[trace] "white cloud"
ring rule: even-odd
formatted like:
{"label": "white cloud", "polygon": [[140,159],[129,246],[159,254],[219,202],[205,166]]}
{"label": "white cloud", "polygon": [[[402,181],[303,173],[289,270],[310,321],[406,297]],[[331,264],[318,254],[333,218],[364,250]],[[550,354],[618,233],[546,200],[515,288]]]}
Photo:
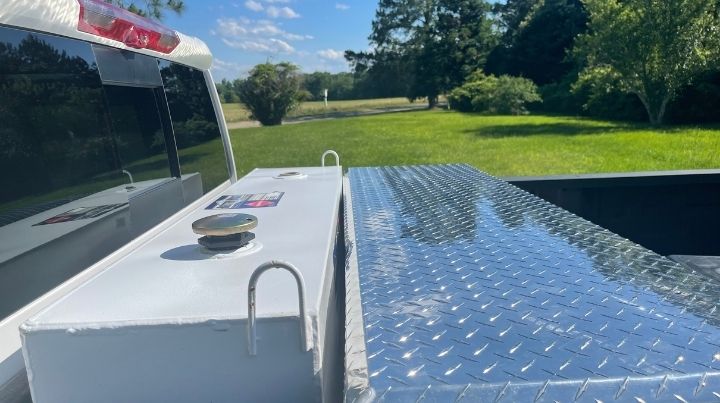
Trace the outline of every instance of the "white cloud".
{"label": "white cloud", "polygon": [[295,51],[295,50],[291,45],[284,41],[277,39],[272,38],[270,41],[276,49],[278,49],[283,53],[291,53]]}
{"label": "white cloud", "polygon": [[246,74],[252,67],[247,65],[242,65],[238,63],[232,62],[228,62],[214,57],[213,62],[211,69],[215,78],[226,78],[233,79],[241,76]]}
{"label": "white cloud", "polygon": [[331,49],[324,49],[326,50],[321,50],[317,52],[318,56],[324,59],[331,60],[344,60],[344,52],[342,51]]}
{"label": "white cloud", "polygon": [[258,12],[263,10],[264,8],[262,4],[256,1],[252,0],[247,0],[244,4],[247,9]]}
{"label": "white cloud", "polygon": [[212,64],[212,69],[219,70],[226,70],[239,66],[237,63],[224,61],[218,58],[214,58]]}
{"label": "white cloud", "polygon": [[217,25],[212,34],[220,37],[221,41],[227,46],[252,52],[277,54],[275,53],[281,53],[288,54],[296,52],[295,48],[288,42],[312,39],[312,36],[286,32],[271,21],[267,20],[253,20],[246,18],[233,19],[231,18],[222,18],[217,20]]}
{"label": "white cloud", "polygon": [[311,35],[301,35],[284,32],[283,31],[282,36],[283,38],[288,40],[290,41],[294,41],[311,40],[315,38]]}
{"label": "white cloud", "polygon": [[266,8],[267,15],[272,18],[284,18],[291,19],[298,18],[301,16],[292,9],[288,7],[280,7],[270,6]]}
{"label": "white cloud", "polygon": [[285,4],[290,3],[290,0],[265,0],[266,3],[273,4]]}
{"label": "white cloud", "polygon": [[292,54],[295,50],[291,45],[284,41],[278,39],[272,38],[265,40],[230,40],[223,37],[222,42],[228,46],[234,48],[249,51],[263,53],[271,53],[275,54],[279,53]]}
{"label": "white cloud", "polygon": [[243,26],[248,24],[241,24],[242,20],[240,21],[232,19],[217,19],[217,29],[212,31],[213,34],[217,34],[221,36],[228,37],[239,36],[244,35],[248,33],[247,29]]}
{"label": "white cloud", "polygon": [[342,3],[336,3],[335,6],[336,9],[341,10],[346,10],[350,9],[350,6],[348,4]]}

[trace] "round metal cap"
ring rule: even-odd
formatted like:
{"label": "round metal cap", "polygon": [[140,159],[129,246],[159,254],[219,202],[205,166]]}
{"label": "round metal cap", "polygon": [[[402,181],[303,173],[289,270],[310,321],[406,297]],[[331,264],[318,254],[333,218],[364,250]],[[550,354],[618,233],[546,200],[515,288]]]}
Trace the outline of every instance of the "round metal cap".
{"label": "round metal cap", "polygon": [[205,217],[193,222],[192,227],[194,233],[207,236],[225,236],[237,234],[249,231],[256,227],[258,223],[257,217],[247,214],[239,214],[221,214]]}
{"label": "round metal cap", "polygon": [[303,179],[307,178],[307,174],[301,173],[303,172],[293,171],[289,171],[287,172],[283,172],[273,177],[276,179],[283,179],[287,180],[296,179]]}

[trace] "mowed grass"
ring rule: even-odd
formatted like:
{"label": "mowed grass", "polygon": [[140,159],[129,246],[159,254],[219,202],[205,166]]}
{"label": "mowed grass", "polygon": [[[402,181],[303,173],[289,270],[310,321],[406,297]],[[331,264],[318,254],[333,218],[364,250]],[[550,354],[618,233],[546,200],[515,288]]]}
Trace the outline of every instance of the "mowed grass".
{"label": "mowed grass", "polygon": [[[274,127],[266,127],[231,130],[231,136],[239,176],[244,175],[256,167],[282,167],[319,166],[321,154],[328,148],[339,152],[344,167],[452,163],[467,163],[497,176],[511,176],[684,169],[720,168],[720,127],[693,127],[685,126],[658,128],[639,125],[564,117],[540,116],[486,116],[436,110],[398,113],[320,121]],[[208,188],[224,180],[226,174],[224,161],[208,157],[222,155],[222,142],[218,139],[179,151],[184,173],[202,172],[204,185]],[[89,194],[126,183],[128,179],[117,171],[111,175],[100,175],[89,182],[36,195],[0,205],[0,212],[20,207],[80,194]],[[168,177],[167,161],[162,155],[131,162],[125,168],[132,172],[136,181]]]}
{"label": "mowed grass", "polygon": [[[322,101],[304,102],[300,104],[297,108],[289,113],[288,117],[298,117],[331,114],[341,112],[358,112],[405,107],[413,105],[417,105],[422,102],[411,103],[405,98],[385,98],[383,99],[374,99],[339,101],[329,101],[327,109]],[[226,121],[230,123],[250,120],[248,111],[239,103],[226,103],[222,105]]]}
{"label": "mowed grass", "polygon": [[710,168],[720,168],[720,127],[671,127],[657,128],[641,125],[554,116],[484,116],[437,110],[431,111],[407,112],[306,123],[293,125],[232,130],[231,134],[239,176],[256,167],[318,166],[323,150],[332,149],[339,152],[344,167],[420,164],[467,163],[496,176],[511,176]]}

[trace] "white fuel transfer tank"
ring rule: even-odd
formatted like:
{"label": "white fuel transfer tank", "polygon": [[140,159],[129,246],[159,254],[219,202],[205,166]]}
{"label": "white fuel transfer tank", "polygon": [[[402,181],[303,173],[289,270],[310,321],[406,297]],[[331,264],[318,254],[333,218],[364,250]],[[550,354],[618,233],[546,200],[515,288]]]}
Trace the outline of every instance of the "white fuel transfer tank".
{"label": "white fuel transfer tank", "polygon": [[[206,204],[189,215],[177,218],[177,222],[152,240],[27,321],[22,327],[23,350],[34,403],[122,401],[221,402],[252,401],[331,401],[340,397],[331,395],[341,369],[333,367],[339,337],[334,292],[336,243],[341,192],[342,168],[337,166],[312,168],[258,169],[227,189],[220,201]],[[213,252],[198,244],[199,236],[191,228],[193,222],[209,215],[243,213],[258,217],[251,244],[235,251]],[[306,318],[305,341],[301,337],[297,280],[286,270],[269,270],[259,277],[256,292],[256,352],[250,354],[248,289],[253,271],[267,261],[284,260],[297,268],[304,284]]]}

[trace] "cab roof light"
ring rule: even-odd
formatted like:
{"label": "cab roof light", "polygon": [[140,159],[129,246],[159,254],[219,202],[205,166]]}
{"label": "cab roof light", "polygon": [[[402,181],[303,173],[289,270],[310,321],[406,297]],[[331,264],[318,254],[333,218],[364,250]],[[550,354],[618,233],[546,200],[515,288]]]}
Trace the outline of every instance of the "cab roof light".
{"label": "cab roof light", "polygon": [[140,49],[146,49],[168,54],[172,52],[180,43],[180,39],[176,32],[153,21],[135,14],[123,9],[100,0],[78,0],[80,7],[78,26],[79,31],[122,42],[129,47]]}

